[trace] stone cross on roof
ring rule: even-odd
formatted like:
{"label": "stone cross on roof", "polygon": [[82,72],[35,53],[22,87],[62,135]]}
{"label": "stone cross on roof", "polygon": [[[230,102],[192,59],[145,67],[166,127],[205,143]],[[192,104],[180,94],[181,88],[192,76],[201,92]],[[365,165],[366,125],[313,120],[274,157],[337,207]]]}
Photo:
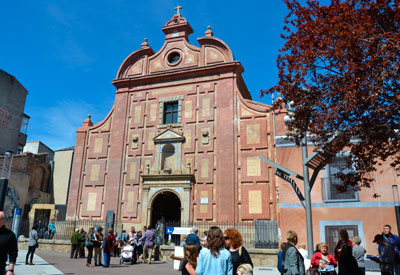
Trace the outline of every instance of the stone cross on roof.
{"label": "stone cross on roof", "polygon": [[177,14],[180,18],[181,14],[180,16],[180,10],[184,8],[183,7],[178,5],[178,6],[173,9],[177,10]]}

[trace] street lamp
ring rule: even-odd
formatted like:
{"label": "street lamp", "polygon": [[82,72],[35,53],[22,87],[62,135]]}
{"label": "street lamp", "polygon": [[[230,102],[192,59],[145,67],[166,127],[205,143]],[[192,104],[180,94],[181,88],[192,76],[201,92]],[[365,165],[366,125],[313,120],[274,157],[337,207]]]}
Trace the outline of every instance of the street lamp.
{"label": "street lamp", "polygon": [[392,185],[393,200],[394,202],[395,207],[396,219],[398,231],[399,234],[400,230],[400,205],[399,198],[398,185]]}
{"label": "street lamp", "polygon": [[4,156],[3,166],[1,171],[0,184],[0,211],[3,211],[6,195],[7,191],[8,181],[11,173],[11,169],[13,158],[13,156],[12,152],[6,152]]}

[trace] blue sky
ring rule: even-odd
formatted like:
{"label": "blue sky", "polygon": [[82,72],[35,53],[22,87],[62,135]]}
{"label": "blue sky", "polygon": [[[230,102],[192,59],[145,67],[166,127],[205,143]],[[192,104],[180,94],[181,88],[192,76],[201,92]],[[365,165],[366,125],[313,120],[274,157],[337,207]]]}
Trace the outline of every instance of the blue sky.
{"label": "blue sky", "polygon": [[276,57],[284,42],[281,38],[284,17],[287,13],[286,7],[281,0],[261,1],[177,1],[173,0],[153,1],[107,1],[103,0],[79,1],[65,0],[43,1],[19,0],[21,1],[3,1],[0,13],[0,68],[15,76],[29,92],[24,112],[31,117],[28,129],[28,141],[40,140],[54,150],[74,145],[76,128],[81,125],[87,114],[91,114],[93,123],[103,120],[113,104],[115,89],[111,82],[115,77],[120,64],[129,54],[139,48],[145,37],[149,38],[149,45],[157,52],[164,43],[164,35],[161,28],[173,15],[178,4],[184,7],[181,13],[191,25],[194,31],[189,38],[190,43],[198,46],[196,39],[204,35],[208,25],[211,25],[214,35],[226,42],[233,52],[235,59],[241,61],[245,71],[243,76],[254,100],[270,104],[270,98],[259,98],[260,90],[273,86],[277,81]]}

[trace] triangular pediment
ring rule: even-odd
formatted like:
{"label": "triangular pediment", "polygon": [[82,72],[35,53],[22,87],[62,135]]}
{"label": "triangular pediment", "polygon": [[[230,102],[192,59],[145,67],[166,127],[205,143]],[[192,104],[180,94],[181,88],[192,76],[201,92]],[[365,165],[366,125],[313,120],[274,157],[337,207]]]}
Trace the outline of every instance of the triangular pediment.
{"label": "triangular pediment", "polygon": [[154,138],[154,143],[174,142],[183,142],[185,139],[186,138],[182,135],[175,132],[170,129],[168,129],[155,137]]}

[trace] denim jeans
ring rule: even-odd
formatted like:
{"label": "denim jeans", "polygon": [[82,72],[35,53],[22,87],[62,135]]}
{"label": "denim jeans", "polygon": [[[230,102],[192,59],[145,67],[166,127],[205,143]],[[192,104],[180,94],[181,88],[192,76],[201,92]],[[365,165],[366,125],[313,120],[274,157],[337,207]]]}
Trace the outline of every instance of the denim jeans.
{"label": "denim jeans", "polygon": [[105,252],[103,253],[104,257],[104,266],[106,267],[110,266],[111,253],[109,252]]}

